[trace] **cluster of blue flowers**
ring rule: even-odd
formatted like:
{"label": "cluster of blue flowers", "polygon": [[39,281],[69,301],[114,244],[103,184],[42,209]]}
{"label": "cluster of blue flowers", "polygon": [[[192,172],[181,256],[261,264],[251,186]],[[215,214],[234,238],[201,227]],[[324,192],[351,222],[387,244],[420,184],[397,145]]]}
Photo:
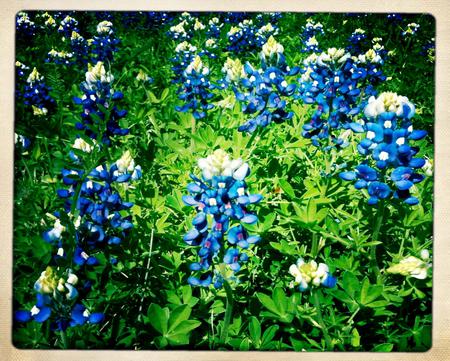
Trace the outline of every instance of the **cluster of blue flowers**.
{"label": "cluster of blue flowers", "polygon": [[407,37],[413,36],[416,34],[420,27],[420,24],[414,23],[408,23],[406,29],[402,32],[402,36]]}
{"label": "cluster of blue flowers", "polygon": [[208,27],[206,31],[206,36],[209,38],[219,39],[221,33],[221,29],[222,29],[224,24],[222,23],[218,17],[214,17],[210,19],[208,23]]}
{"label": "cluster of blue flowers", "polygon": [[78,25],[78,21],[72,17],[68,15],[60,22],[60,26],[58,28],[58,32],[62,34],[64,38],[68,38],[70,39],[72,32],[79,32]]}
{"label": "cluster of blue flowers", "polygon": [[189,13],[185,12],[180,15],[178,19],[180,22],[177,24],[170,27],[167,33],[169,37],[177,41],[183,41],[188,40],[192,38],[194,34],[194,30],[199,31],[197,30],[202,30],[206,27],[200,21]]}
{"label": "cluster of blue flowers", "polygon": [[[83,105],[82,122],[77,123],[76,129],[84,130],[89,137],[78,135],[69,154],[70,166],[61,170],[63,188],[57,190],[57,194],[64,202],[64,212],[55,212],[47,215],[52,218],[54,223],[52,227],[43,232],[42,237],[45,241],[52,245],[53,253],[50,264],[35,283],[37,302],[30,310],[19,310],[15,312],[15,320],[22,322],[35,321],[41,323],[49,320],[51,329],[55,331],[65,331],[67,328],[88,323],[95,324],[104,321],[104,313],[90,313],[83,304],[83,300],[90,291],[93,281],[85,271],[89,267],[98,265],[103,257],[109,260],[113,266],[119,261],[113,256],[133,227],[130,209],[133,204],[123,199],[121,195],[129,189],[130,183],[141,177],[141,167],[135,164],[130,152],[126,151],[119,160],[109,164],[104,161],[92,170],[92,164],[98,164],[105,154],[104,148],[111,145],[113,136],[128,134],[128,129],[120,129],[117,121],[127,113],[117,109],[113,104],[114,100],[123,97],[122,93],[113,91],[111,87],[113,76],[106,71],[102,62],[98,62],[94,67],[89,65],[85,80],[81,87],[84,93],[83,97],[74,99],[75,103]],[[43,79],[34,69],[28,80],[31,86],[36,87]],[[19,72],[23,72],[23,67],[18,63]]]}
{"label": "cluster of blue flowers", "polygon": [[85,134],[92,139],[99,140],[106,145],[110,145],[112,136],[123,136],[129,134],[129,129],[120,127],[119,121],[127,114],[127,110],[119,110],[113,102],[123,98],[123,92],[115,91],[111,88],[111,83],[114,79],[111,73],[106,71],[102,62],[98,62],[93,68],[89,63],[86,75],[86,81],[82,83],[80,87],[84,94],[81,98],[74,98],[74,102],[83,106],[83,111],[81,114],[82,122],[76,122],[76,128],[80,130],[84,130]]}
{"label": "cluster of blue flowers", "polygon": [[183,41],[176,46],[175,51],[175,56],[170,59],[173,64],[172,68],[171,68],[174,74],[172,80],[173,83],[179,83],[183,82],[183,73],[191,62],[193,61],[196,55],[197,48],[186,41]]}
{"label": "cluster of blue flowers", "polygon": [[320,23],[315,23],[313,19],[309,18],[306,24],[303,29],[301,36],[302,42],[304,47],[300,50],[303,52],[319,52],[320,50],[318,41],[317,37],[324,34],[323,25]]}
{"label": "cluster of blue flowers", "polygon": [[346,146],[344,138],[334,135],[332,130],[347,129],[354,127],[353,117],[360,112],[360,104],[366,100],[359,98],[362,91],[366,99],[376,93],[374,85],[386,79],[381,70],[383,60],[376,50],[371,49],[357,57],[353,57],[343,49],[331,48],[320,54],[311,54],[304,62],[304,67],[301,71],[302,75],[300,79],[299,96],[306,104],[317,104],[317,109],[311,117],[311,121],[303,126],[302,136],[311,139],[314,146],[321,146],[326,139],[325,150],[331,147],[330,139],[335,146]]}
{"label": "cluster of blue flowers", "polygon": [[29,67],[19,61],[16,61],[15,65],[16,73],[15,79],[16,85],[16,91],[15,89],[16,98],[23,96],[23,88],[25,87],[26,83],[25,72],[29,70]]}
{"label": "cluster of blue flowers", "polygon": [[16,17],[16,33],[19,39],[25,40],[29,39],[35,35],[37,30],[37,28],[35,22],[30,19],[29,15],[25,12],[19,12]]}
{"label": "cluster of blue flowers", "polygon": [[365,46],[365,43],[367,39],[367,35],[363,29],[357,28],[351,35],[348,40],[350,44],[346,49],[349,52],[353,55],[357,55],[360,54]]}
{"label": "cluster of blue flowers", "polygon": [[71,50],[74,55],[74,60],[80,64],[84,64],[88,62],[89,47],[88,42],[86,39],[77,32],[73,31],[70,38]]}
{"label": "cluster of blue flowers", "polygon": [[182,112],[192,111],[195,118],[200,119],[205,117],[207,111],[213,108],[213,104],[211,104],[209,100],[213,97],[212,91],[213,87],[208,78],[209,72],[209,68],[203,64],[200,56],[196,56],[183,72],[183,82],[181,86],[178,90],[178,98],[184,101],[184,105],[176,107],[176,110]]}
{"label": "cluster of blue flowers", "polygon": [[[79,283],[79,277],[69,268],[62,266],[66,263],[74,264],[81,273],[85,267],[99,265],[98,255],[103,252],[107,257],[110,253],[109,248],[118,246],[128,235],[133,226],[130,214],[123,214],[132,207],[132,203],[123,201],[115,184],[120,184],[124,187],[128,187],[128,183],[141,178],[141,167],[135,165],[129,151],[125,152],[123,156],[109,167],[102,165],[95,168],[86,177],[84,171],[78,168],[83,166],[82,156],[92,152],[96,148],[78,137],[73,147],[78,150],[78,156],[71,152],[71,157],[74,161],[74,169],[62,169],[62,182],[70,188],[57,190],[58,196],[65,200],[65,219],[72,223],[74,230],[74,244],[67,242],[67,227],[62,225],[59,212],[55,212],[54,226],[43,233],[43,239],[54,246],[57,251],[52,260],[53,265],[47,267],[35,284],[34,289],[37,293],[37,302],[30,311],[20,310],[15,313],[16,320],[23,322],[33,320],[41,323],[47,321],[52,315],[51,330],[63,331],[70,327],[90,323],[95,324],[103,321],[104,317],[102,313],[91,313],[79,302],[90,290],[92,283],[88,278]],[[117,259],[110,256],[110,262],[116,265]],[[81,287],[79,292],[76,286],[80,283]]]}
{"label": "cluster of blue flowers", "polygon": [[261,60],[261,67],[258,71],[247,62],[244,66],[244,70],[247,77],[243,78],[240,82],[245,91],[240,91],[235,87],[236,98],[244,104],[242,109],[244,114],[255,115],[249,120],[238,128],[238,130],[252,133],[259,127],[265,127],[273,122],[280,123],[292,117],[293,113],[286,110],[287,102],[287,98],[294,94],[297,85],[287,83],[287,77],[297,74],[299,69],[295,67],[291,69],[287,64],[283,54],[284,48],[271,36],[263,46],[260,56]]}
{"label": "cluster of blue flowers", "polygon": [[[20,322],[27,322],[32,320],[36,322],[41,323],[51,319],[50,329],[53,331],[64,331],[69,327],[80,325],[87,323],[96,324],[102,322],[104,318],[104,313],[90,313],[83,304],[78,303],[78,298],[80,294],[75,286],[79,283],[77,275],[70,269],[64,269],[58,266],[54,267],[49,266],[41,274],[34,286],[36,293],[36,304],[29,310],[19,310],[15,312],[15,319]],[[82,288],[81,292],[84,292],[91,287],[86,282]]]}
{"label": "cluster of blue flowers", "polygon": [[44,81],[44,77],[38,72],[36,68],[33,68],[33,71],[29,75],[26,81],[23,94],[24,104],[31,106],[33,110],[33,114],[39,116],[47,114],[50,109],[54,106],[55,102],[49,93],[51,89]]}
{"label": "cluster of blue flowers", "polygon": [[236,26],[231,27],[227,34],[228,42],[227,50],[236,53],[253,51],[260,47],[265,43],[266,43],[270,36],[276,35],[278,32],[278,28],[269,23],[267,25],[260,27],[253,23],[252,19],[245,19]]}
{"label": "cluster of blue flowers", "polygon": [[392,196],[402,200],[409,205],[413,205],[419,202],[418,198],[413,195],[414,184],[421,182],[425,177],[421,174],[417,173],[416,170],[424,167],[426,163],[425,159],[415,157],[419,149],[410,145],[410,141],[418,140],[424,138],[428,132],[421,130],[414,130],[411,121],[415,111],[414,105],[405,97],[389,92],[384,92],[377,98],[371,97],[364,111],[365,121],[356,131],[366,133],[366,137],[358,144],[358,150],[360,154],[366,157],[365,161],[356,167],[355,171],[348,171],[340,173],[341,178],[348,181],[356,181],[354,185],[356,189],[367,189],[369,196],[368,204],[373,205],[378,203],[380,199],[386,199]]}
{"label": "cluster of blue flowers", "polygon": [[[124,215],[132,206],[132,202],[124,202],[120,194],[116,189],[118,184],[128,187],[128,182],[138,180],[141,176],[141,167],[135,165],[130,153],[127,150],[121,158],[109,167],[105,164],[98,166],[85,177],[82,169],[62,169],[62,176],[63,182],[70,189],[58,189],[58,196],[66,200],[65,205],[65,211],[69,214],[76,210],[78,217],[75,222],[76,236],[76,245],[73,256],[73,262],[77,265],[97,265],[98,261],[94,254],[112,245],[119,245],[128,235],[133,226],[130,214]],[[44,233],[43,238],[50,243],[61,242],[61,234],[55,227]],[[75,166],[81,166],[80,158],[76,156]],[[84,149],[92,150],[85,142]],[[83,144],[83,140],[77,144]]]}
{"label": "cluster of blue flowers", "polygon": [[120,39],[115,36],[112,23],[108,21],[101,21],[97,26],[97,35],[93,37],[92,46],[92,59],[95,61],[108,62],[112,62],[114,53],[118,50],[118,44],[120,43]]}
{"label": "cluster of blue flowers", "polygon": [[[190,195],[183,197],[183,201],[186,205],[196,207],[197,213],[192,222],[193,228],[183,238],[187,244],[199,247],[198,255],[200,260],[190,265],[190,269],[197,274],[189,277],[188,281],[190,285],[208,287],[212,282],[216,288],[221,287],[224,280],[234,278],[233,273],[239,271],[241,267],[240,263],[249,260],[246,251],[253,244],[257,243],[261,238],[257,235],[250,235],[241,224],[254,224],[257,220],[257,216],[248,210],[248,206],[259,202],[263,197],[258,194],[249,194],[245,180],[250,171],[247,163],[243,163],[241,159],[231,160],[225,151],[218,149],[210,156],[199,160],[199,167],[203,170],[201,179],[191,173],[191,178],[195,181],[187,186]],[[220,257],[220,251],[225,248],[224,254]],[[223,265],[229,266],[229,270],[225,269]],[[232,221],[239,223],[231,226]]]}

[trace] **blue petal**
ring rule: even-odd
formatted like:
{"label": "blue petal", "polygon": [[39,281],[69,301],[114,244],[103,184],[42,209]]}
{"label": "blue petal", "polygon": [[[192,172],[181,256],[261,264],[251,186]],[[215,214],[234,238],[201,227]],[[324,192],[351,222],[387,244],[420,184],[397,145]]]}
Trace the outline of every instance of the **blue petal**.
{"label": "blue petal", "polygon": [[200,280],[197,278],[193,276],[190,276],[187,281],[188,281],[189,284],[193,286],[197,286],[200,285]]}
{"label": "blue petal", "polygon": [[419,200],[415,197],[412,196],[410,197],[406,199],[405,198],[405,203],[409,204],[410,205],[415,205],[419,203]]}
{"label": "blue petal", "polygon": [[374,205],[378,203],[378,198],[373,196],[369,198],[368,203],[370,205]]}
{"label": "blue petal", "polygon": [[249,200],[251,204],[260,202],[263,198],[264,197],[260,194],[252,194],[248,196]]}
{"label": "blue petal", "polygon": [[423,130],[413,130],[411,134],[410,134],[408,138],[414,140],[418,140],[423,138],[427,135],[427,131]]}
{"label": "blue petal", "polygon": [[19,310],[15,312],[14,317],[18,322],[27,322],[31,319],[31,315],[30,311],[23,310]]}
{"label": "blue petal", "polygon": [[94,313],[89,316],[89,322],[93,324],[96,324],[102,322],[104,319],[104,314],[102,313]]}
{"label": "blue petal", "polygon": [[41,308],[40,309],[39,313],[33,316],[35,321],[41,323],[45,321],[50,317],[51,313],[51,309],[48,307],[45,306]]}
{"label": "blue petal", "polygon": [[199,232],[197,229],[193,229],[184,235],[183,240],[186,242],[191,242],[198,237],[200,233]]}
{"label": "blue petal", "polygon": [[361,124],[354,122],[353,122],[349,124],[350,128],[356,133],[361,133],[365,131],[363,126]]}
{"label": "blue petal", "polygon": [[347,171],[345,172],[341,172],[339,175],[340,178],[344,180],[349,181],[356,179],[356,172],[352,171]]}
{"label": "blue petal", "polygon": [[230,268],[235,272],[238,272],[239,271],[241,267],[239,263],[235,262],[237,263],[234,263],[230,264]]}
{"label": "blue petal", "polygon": [[199,203],[193,198],[195,197],[189,196],[182,196],[182,200],[186,205],[191,206],[197,205]]}
{"label": "blue petal", "polygon": [[203,267],[199,264],[201,263],[196,262],[191,264],[190,265],[189,267],[191,271],[198,271]]}
{"label": "blue petal", "polygon": [[323,286],[331,288],[335,287],[335,286],[337,282],[337,278],[328,273],[327,277],[325,279],[322,283]]}
{"label": "blue petal", "polygon": [[241,220],[241,222],[248,224],[253,224],[257,222],[258,220],[257,216],[256,216],[252,214],[246,214]]}
{"label": "blue petal", "polygon": [[417,168],[422,168],[425,164],[426,163],[425,159],[421,158],[414,158],[410,160],[408,164],[410,167]]}
{"label": "blue petal", "polygon": [[197,193],[201,192],[202,189],[201,188],[198,184],[194,183],[190,183],[189,185],[188,183],[187,190],[192,193]]}
{"label": "blue petal", "polygon": [[254,236],[250,236],[247,238],[247,242],[251,244],[254,244],[260,241],[261,237],[258,235],[252,235]]}
{"label": "blue petal", "polygon": [[395,182],[396,185],[399,190],[406,190],[412,187],[413,185],[413,183],[411,181],[407,180],[402,180]]}
{"label": "blue petal", "polygon": [[355,181],[354,187],[359,190],[359,189],[366,188],[367,186],[367,182],[364,180],[361,179],[356,182]]}

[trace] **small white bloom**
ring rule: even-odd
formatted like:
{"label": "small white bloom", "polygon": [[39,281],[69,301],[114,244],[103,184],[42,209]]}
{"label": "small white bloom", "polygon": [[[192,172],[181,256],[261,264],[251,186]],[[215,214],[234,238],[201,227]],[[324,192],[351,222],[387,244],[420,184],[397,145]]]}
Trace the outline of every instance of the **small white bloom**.
{"label": "small white bloom", "polygon": [[403,137],[401,137],[397,139],[396,142],[397,145],[400,146],[404,144],[405,144],[405,138]]}
{"label": "small white bloom", "polygon": [[384,161],[389,159],[389,155],[386,151],[382,151],[381,153],[380,151],[379,158],[380,160]]}
{"label": "small white bloom", "polygon": [[57,253],[58,256],[63,257],[64,255],[64,249],[61,247],[59,247]]}
{"label": "small white bloom", "polygon": [[110,34],[113,32],[112,28],[113,24],[111,22],[107,21],[101,21],[97,26],[97,32],[99,35],[103,35]]}
{"label": "small white bloom", "polygon": [[428,250],[427,249],[423,249],[420,253],[420,257],[425,261],[429,259],[430,258],[430,254]]}
{"label": "small white bloom", "polygon": [[263,46],[262,49],[262,53],[267,57],[271,57],[279,53],[283,53],[284,51],[284,47],[276,41],[274,37],[271,35],[267,41]]}

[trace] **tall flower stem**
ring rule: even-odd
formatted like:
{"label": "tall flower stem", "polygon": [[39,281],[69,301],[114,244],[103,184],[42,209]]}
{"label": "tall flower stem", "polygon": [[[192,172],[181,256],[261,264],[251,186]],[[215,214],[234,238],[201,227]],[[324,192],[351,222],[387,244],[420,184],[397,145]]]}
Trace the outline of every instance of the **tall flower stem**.
{"label": "tall flower stem", "polygon": [[[195,134],[196,132],[196,120],[194,116],[192,116],[191,121],[191,134]],[[191,138],[191,147],[193,151],[194,149],[195,143],[194,138]]]}
{"label": "tall flower stem", "polygon": [[66,332],[67,331],[60,331],[60,335],[61,347],[63,349],[67,349],[68,347]]}
{"label": "tall flower stem", "polygon": [[[375,217],[375,223],[372,237],[372,241],[378,241],[379,237],[379,235],[384,216],[384,210],[385,208],[384,203],[380,203],[377,210]],[[375,281],[380,276],[380,272],[377,261],[376,256],[376,246],[378,245],[372,245],[371,248],[370,252],[371,268],[375,278]]]}
{"label": "tall flower stem", "polygon": [[221,331],[220,338],[220,344],[224,345],[226,342],[228,334],[228,330],[230,322],[231,322],[233,307],[233,297],[232,290],[229,284],[225,279],[223,285],[224,286],[226,294],[227,299],[226,302],[226,307],[224,323]]}
{"label": "tall flower stem", "polygon": [[317,290],[311,290],[312,296],[313,296],[313,300],[317,313],[318,322],[322,330],[326,345],[326,350],[328,351],[332,351],[333,347],[330,336],[329,336],[327,328],[323,320],[320,304],[319,297],[320,290],[316,289]]}
{"label": "tall flower stem", "polygon": [[311,257],[314,258],[317,256],[318,250],[318,235],[316,232],[312,232],[312,241],[311,252]]}

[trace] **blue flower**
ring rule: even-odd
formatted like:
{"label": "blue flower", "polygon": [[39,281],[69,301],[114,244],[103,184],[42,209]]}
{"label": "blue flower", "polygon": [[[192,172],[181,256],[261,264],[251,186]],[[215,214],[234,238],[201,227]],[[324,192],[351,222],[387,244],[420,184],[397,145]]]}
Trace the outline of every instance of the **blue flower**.
{"label": "blue flower", "polygon": [[271,36],[267,42],[263,45],[263,50],[260,55],[261,63],[261,69],[257,70],[248,63],[244,64],[245,77],[241,79],[241,85],[246,90],[242,91],[235,87],[233,87],[237,100],[243,104],[242,108],[243,114],[248,114],[254,116],[238,128],[238,130],[252,133],[259,127],[265,127],[273,122],[281,123],[293,117],[293,112],[287,111],[288,100],[294,93],[296,85],[287,83],[287,77],[295,75],[298,71],[298,68],[291,68],[287,65],[283,53],[283,47]]}
{"label": "blue flower", "polygon": [[205,117],[207,111],[213,108],[213,104],[209,103],[209,100],[214,96],[211,92],[213,87],[208,78],[209,70],[206,66],[204,66],[200,56],[196,56],[183,72],[183,83],[178,90],[178,98],[184,101],[184,105],[174,108],[178,111],[183,112],[192,111],[195,119],[200,119]]}
{"label": "blue flower", "polygon": [[[190,265],[190,270],[200,274],[200,276],[191,276],[188,280],[189,284],[197,286],[209,286],[212,282],[216,288],[222,285],[224,277],[232,277],[221,273],[213,276],[210,272],[222,250],[227,249],[223,258],[224,264],[228,265],[233,272],[237,272],[240,268],[239,262],[246,262],[249,256],[244,252],[240,253],[236,246],[243,250],[248,249],[253,244],[257,243],[261,238],[256,235],[249,235],[241,223],[251,224],[257,222],[257,216],[249,211],[247,207],[258,202],[262,199],[261,195],[248,193],[247,186],[244,179],[249,173],[248,165],[240,160],[230,160],[227,154],[220,150],[216,150],[213,154],[206,158],[199,160],[199,165],[202,170],[202,180],[193,175],[190,177],[195,181],[187,186],[190,195],[183,196],[182,200],[186,205],[196,207],[197,213],[192,222],[193,228],[184,235],[183,239],[189,246],[198,246],[199,261]],[[239,223],[230,228],[230,224],[234,221],[238,221]],[[236,247],[227,247],[225,237],[231,245]]]}
{"label": "blue flower", "polygon": [[92,54],[93,52],[92,60],[96,62],[102,62],[113,61],[114,53],[118,51],[118,45],[121,40],[115,37],[112,23],[108,21],[101,21],[97,26],[97,35],[93,37],[92,45]]}
{"label": "blue flower", "polygon": [[[421,182],[425,177],[421,174],[417,173],[416,169],[425,167],[426,163],[425,159],[414,157],[420,149],[410,146],[408,142],[422,139],[427,135],[426,131],[413,129],[411,119],[414,114],[415,106],[406,98],[393,93],[382,93],[378,98],[371,97],[364,111],[366,117],[368,121],[364,124],[352,129],[366,134],[357,147],[360,154],[366,157],[364,164],[358,166],[355,171],[348,171],[340,173],[341,178],[348,181],[356,180],[355,185],[356,189],[367,188],[370,196],[368,203],[372,205],[377,204],[380,199],[388,199],[391,195],[395,198],[403,200],[406,204],[413,205],[420,201],[411,194],[414,184]],[[368,165],[371,161],[379,172]]]}
{"label": "blue flower", "polygon": [[33,114],[39,116],[46,115],[50,109],[52,109],[55,103],[54,99],[49,95],[51,88],[46,85],[44,81],[44,77],[38,72],[36,68],[33,68],[33,70],[29,75],[26,81],[23,94],[24,100],[24,105],[30,105],[33,110]]}
{"label": "blue flower", "polygon": [[89,312],[83,305],[79,304],[75,304],[72,310],[71,315],[70,326],[84,325],[86,322],[89,323],[94,324],[101,323],[104,319],[104,314],[102,313],[94,313],[90,314]]}
{"label": "blue flower", "polygon": [[121,128],[120,123],[120,119],[126,116],[127,110],[119,110],[114,104],[114,102],[123,98],[122,92],[114,92],[110,85],[113,80],[113,76],[110,72],[106,72],[102,62],[99,62],[93,67],[89,65],[86,74],[86,82],[83,82],[80,87],[84,94],[81,98],[76,97],[73,99],[74,103],[84,106],[81,114],[82,120],[75,125],[78,130],[83,130],[87,136],[95,140],[100,139],[104,145],[111,145],[111,139],[115,136],[123,136],[129,134],[129,129]]}

